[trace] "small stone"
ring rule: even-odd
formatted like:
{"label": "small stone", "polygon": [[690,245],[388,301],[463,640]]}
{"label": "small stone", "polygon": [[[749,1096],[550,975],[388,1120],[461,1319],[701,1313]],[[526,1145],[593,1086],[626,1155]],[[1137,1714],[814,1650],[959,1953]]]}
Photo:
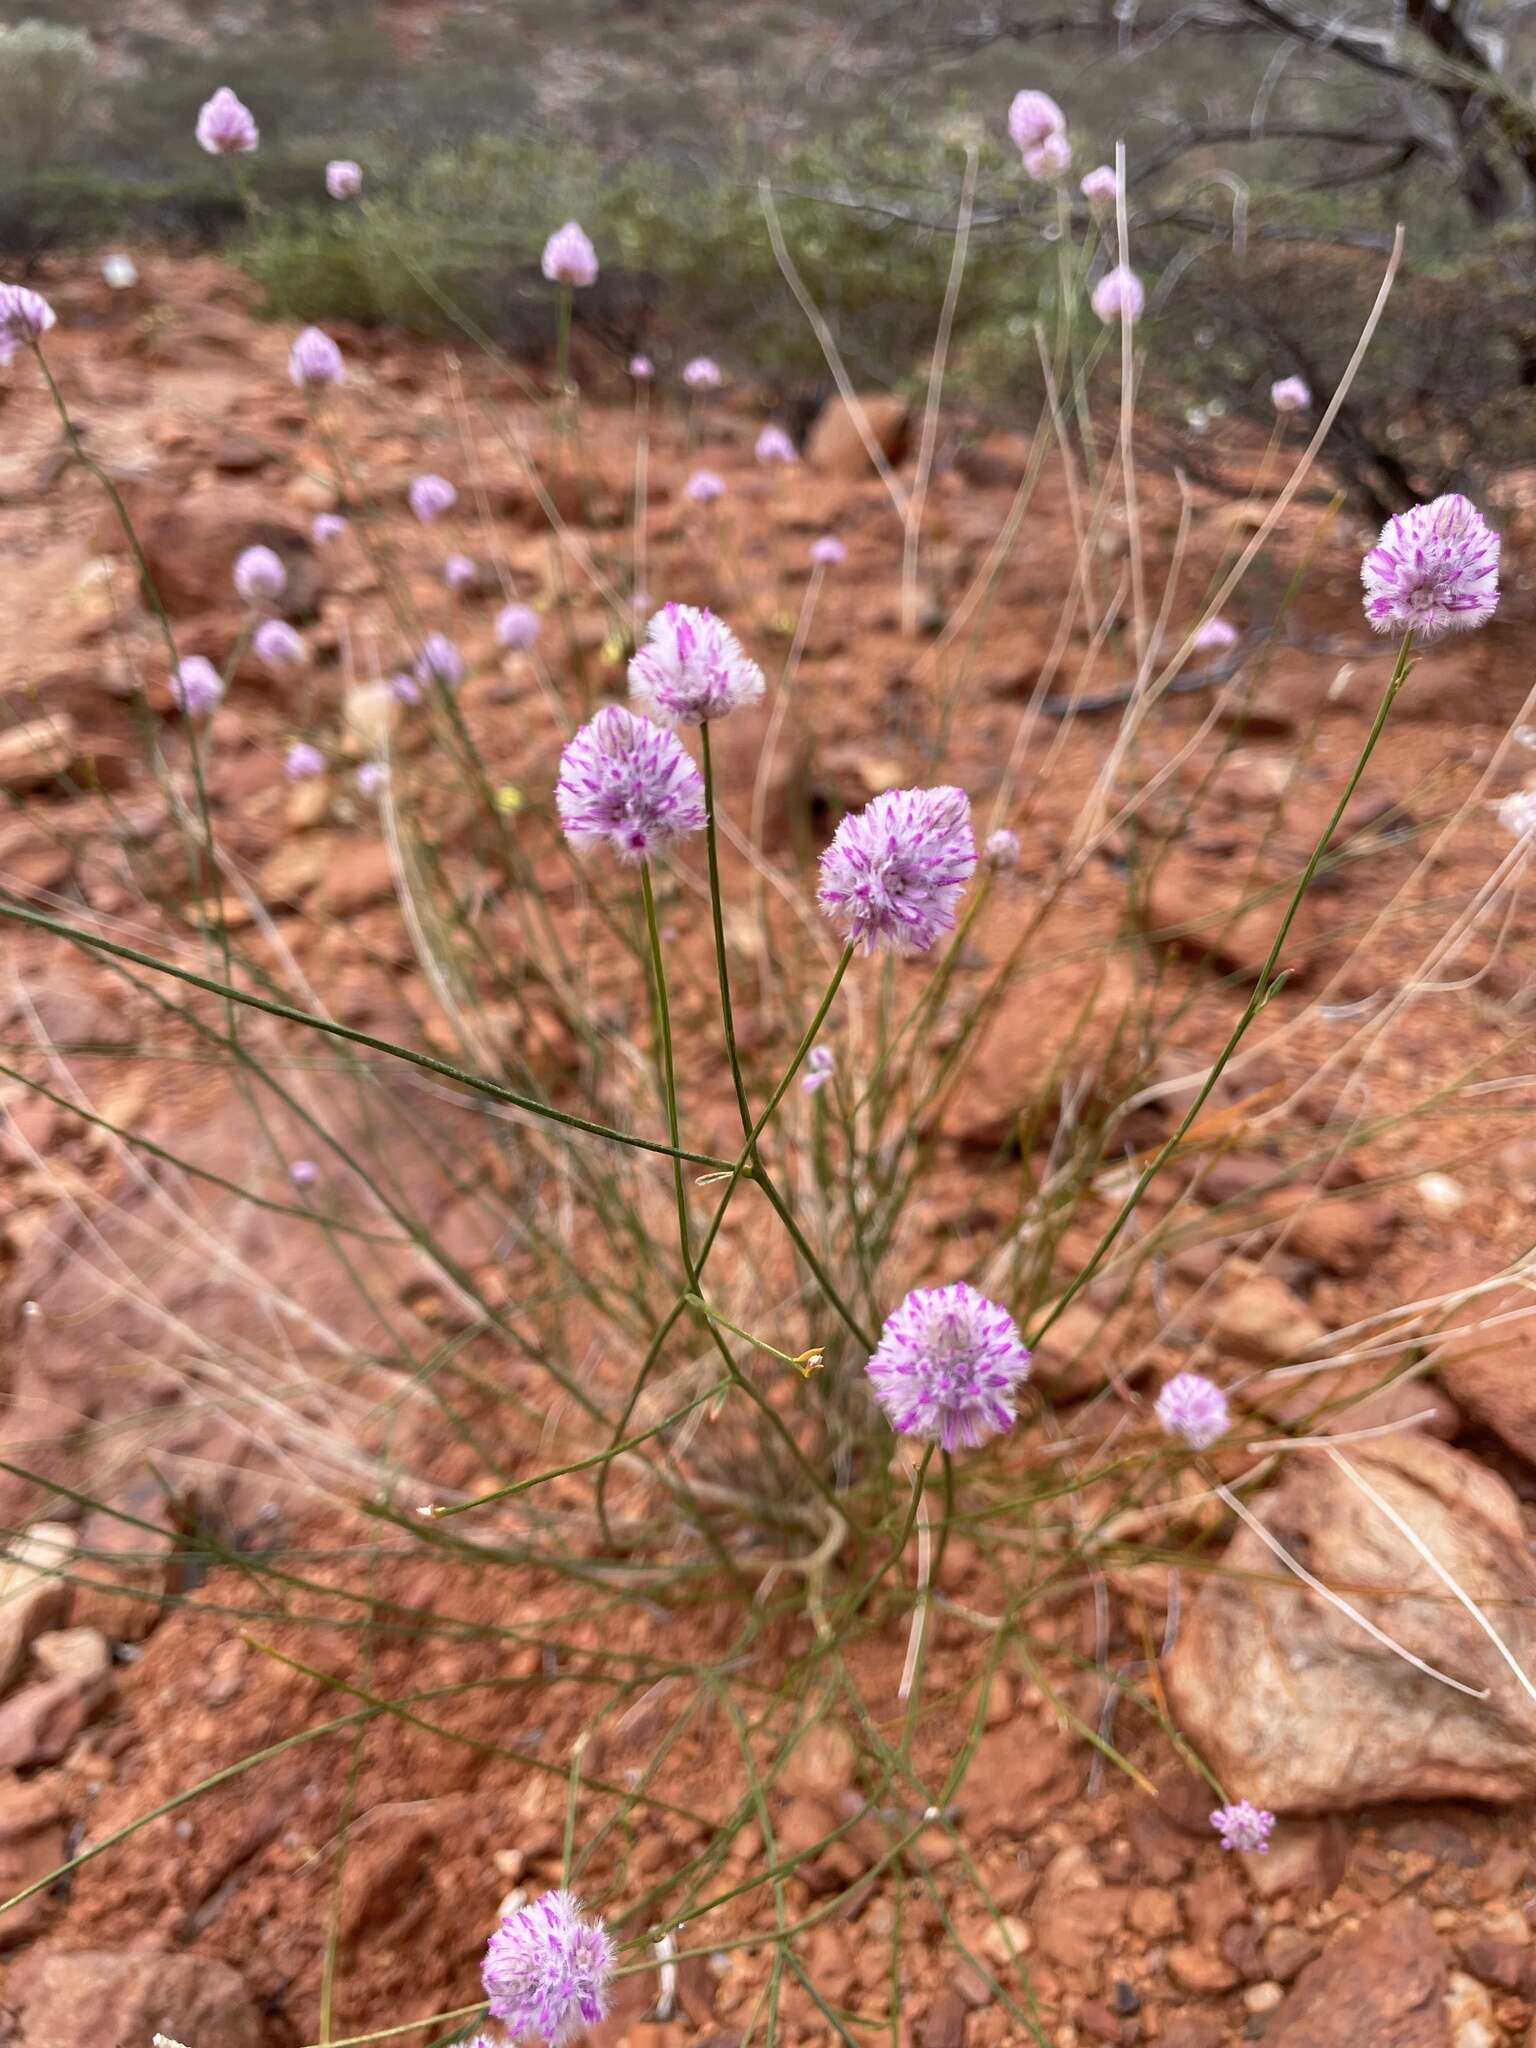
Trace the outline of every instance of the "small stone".
{"label": "small stone", "polygon": [[84,1680],[93,1680],[106,1674],[111,1669],[111,1648],[99,1630],[88,1626],[79,1626],[65,1630],[44,1632],[32,1644],[33,1657],[47,1677],[71,1677]]}
{"label": "small stone", "polygon": [[1243,2004],[1250,2013],[1261,2014],[1274,2010],[1282,2003],[1285,1993],[1280,1983],[1270,1980],[1250,1985],[1243,1991]]}
{"label": "small stone", "polygon": [[1133,1893],[1128,1920],[1135,1931],[1150,1941],[1170,1940],[1181,1933],[1183,1924],[1177,1901],[1172,1892],[1158,1887],[1138,1887]]}
{"label": "small stone", "polygon": [[1494,2014],[1492,2000],[1487,1987],[1463,1971],[1453,1971],[1449,1974],[1445,1996],[1445,2009],[1451,2032],[1453,2048],[1497,2048],[1503,2037]]}
{"label": "small stone", "polygon": [[[852,481],[873,480],[874,471],[859,420],[840,397],[829,401],[815,421],[805,446],[807,467],[826,475]],[[888,462],[897,466],[905,455],[910,429],[911,409],[906,400],[887,394],[860,395],[856,402],[865,430]]]}
{"label": "small stone", "polygon": [[1290,1983],[1307,1964],[1314,1960],[1320,1952],[1320,1944],[1313,1936],[1294,1926],[1282,1924],[1271,1928],[1265,1935],[1261,1946],[1266,1966],[1273,1978],[1283,1983]]}
{"label": "small stone", "polygon": [[1208,1994],[1230,1990],[1240,1981],[1239,1972],[1217,1954],[1192,1944],[1181,1944],[1170,1949],[1167,1958],[1168,1976],[1182,1989],[1193,1993]]}
{"label": "small stone", "polygon": [[0,729],[0,789],[19,791],[35,788],[64,776],[78,756],[79,746],[75,722],[65,713],[56,713]]}
{"label": "small stone", "polygon": [[86,1679],[63,1675],[21,1688],[0,1705],[0,1769],[26,1769],[60,1760],[112,1693],[111,1677]]}
{"label": "small stone", "polygon": [[37,1636],[55,1627],[65,1615],[69,1601],[69,1584],[59,1573],[67,1567],[76,1547],[75,1531],[60,1523],[39,1523],[9,1539],[6,1556],[0,1560],[0,1691],[12,1683],[21,1670],[29,1647]]}

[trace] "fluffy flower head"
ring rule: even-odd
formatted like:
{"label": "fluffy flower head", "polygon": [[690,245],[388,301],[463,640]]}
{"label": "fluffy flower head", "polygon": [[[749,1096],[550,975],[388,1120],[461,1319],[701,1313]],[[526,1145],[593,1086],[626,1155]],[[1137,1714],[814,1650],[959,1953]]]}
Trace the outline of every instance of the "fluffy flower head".
{"label": "fluffy flower head", "polygon": [[312,521],[311,536],[315,546],[326,546],[338,539],[348,530],[349,522],[344,516],[334,513],[320,513]]}
{"label": "fluffy flower head", "polygon": [[56,324],[56,316],[50,304],[42,295],[28,287],[14,284],[2,284],[0,288],[0,339],[13,346],[32,344]]}
{"label": "fluffy flower head", "polygon": [[1191,646],[1195,653],[1221,653],[1228,652],[1237,645],[1240,635],[1236,626],[1222,616],[1215,616],[1203,622],[1192,637]]}
{"label": "fluffy flower head", "polygon": [[1438,638],[1451,631],[1470,629],[1484,624],[1497,608],[1500,540],[1467,498],[1451,493],[1390,519],[1362,564],[1366,617],[1379,632],[1412,630],[1422,639]]}
{"label": "fluffy flower head", "polygon": [[454,690],[463,682],[466,672],[466,663],[457,645],[441,632],[431,632],[425,636],[418,650],[415,666],[416,679],[424,686],[435,680],[445,689]]}
{"label": "fluffy flower head", "polygon": [[337,159],[326,164],[325,181],[327,193],[333,200],[344,201],[357,197],[362,190],[363,176],[360,166],[353,160]]}
{"label": "fluffy flower head", "polygon": [[237,560],[233,574],[234,586],[238,595],[248,603],[274,600],[282,595],[287,583],[287,572],[281,559],[270,547],[254,546],[243,551]]}
{"label": "fluffy flower head", "polygon": [[1523,789],[1510,793],[1499,803],[1497,813],[1500,825],[1514,838],[1521,839],[1536,829],[1536,790]]}
{"label": "fluffy flower head", "polygon": [[726,485],[716,472],[701,468],[691,475],[684,486],[684,495],[692,502],[699,504],[709,504],[715,502],[726,493]]}
{"label": "fluffy flower head", "polygon": [[259,129],[250,111],[228,86],[219,88],[200,110],[195,129],[196,140],[205,152],[215,155],[229,155],[255,152],[259,143]]}
{"label": "fluffy flower head", "polygon": [[1024,151],[1022,161],[1027,176],[1036,183],[1051,183],[1064,176],[1070,167],[1072,154],[1070,141],[1064,131],[1052,131],[1037,144]]}
{"label": "fluffy flower head", "polygon": [[1275,1821],[1274,1813],[1255,1808],[1248,1800],[1223,1805],[1210,1814],[1211,1826],[1220,1834],[1222,1849],[1263,1854],[1267,1852]]}
{"label": "fluffy flower head", "polygon": [[754,450],[755,458],[759,464],[794,464],[798,458],[793,442],[783,427],[771,422],[764,426],[757,437]]}
{"label": "fluffy flower head", "polygon": [[1014,832],[1006,828],[999,828],[991,833],[985,842],[984,857],[989,868],[1000,872],[1016,870],[1020,864],[1021,852],[1020,841]]}
{"label": "fluffy flower head", "polygon": [[812,564],[819,567],[831,567],[841,565],[847,558],[847,547],[837,536],[825,533],[812,542],[809,553]]}
{"label": "fluffy flower head", "polygon": [[289,780],[300,781],[313,779],[323,774],[327,765],[325,757],[321,750],[308,742],[298,741],[289,746],[284,759],[284,771]]}
{"label": "fluffy flower head", "polygon": [[1272,383],[1270,393],[1271,401],[1277,413],[1286,414],[1306,410],[1311,405],[1311,393],[1305,381],[1300,376],[1290,376]]}
{"label": "fluffy flower head", "polygon": [[807,1054],[800,1085],[803,1092],[808,1095],[815,1094],[832,1079],[835,1069],[835,1057],[831,1048],[819,1044],[813,1046]]}
{"label": "fluffy flower head", "polygon": [[1145,291],[1139,278],[1128,266],[1118,265],[1102,276],[1091,293],[1091,305],[1096,316],[1107,325],[1118,324],[1123,319],[1133,322],[1141,316],[1145,306]]}
{"label": "fluffy flower head", "polygon": [[703,781],[698,769],[672,732],[619,706],[607,706],[573,736],[562,753],[555,800],[565,834],[579,850],[607,841],[623,861],[636,862],[681,837],[702,829],[706,821]]}
{"label": "fluffy flower head", "polygon": [[1064,134],[1066,127],[1065,115],[1056,101],[1042,91],[1025,89],[1015,95],[1010,105],[1007,124],[1010,138],[1021,153],[1037,148],[1052,134]]}
{"label": "fluffy flower head", "polygon": [[1097,216],[1102,216],[1113,210],[1118,200],[1119,186],[1115,171],[1111,165],[1099,165],[1087,172],[1080,182],[1080,189],[1092,212]]}
{"label": "fluffy flower head", "polygon": [[543,252],[541,266],[544,277],[550,281],[583,288],[594,284],[599,274],[599,265],[593,244],[578,223],[571,220],[550,235]]}
{"label": "fluffy flower head", "polygon": [[267,619],[257,628],[251,643],[256,659],[274,672],[302,668],[309,658],[303,639],[288,622],[278,619]]}
{"label": "fluffy flower head", "polygon": [[723,374],[717,363],[707,356],[699,356],[690,360],[685,366],[682,373],[682,381],[689,390],[697,392],[719,389],[723,382]]}
{"label": "fluffy flower head", "polygon": [[974,1447],[1009,1428],[1015,1416],[1015,1389],[1028,1375],[1030,1359],[1010,1314],[966,1283],[912,1291],[885,1321],[879,1344],[865,1367],[877,1399],[897,1432],[939,1444],[945,1451]]}
{"label": "fluffy flower head", "polygon": [[498,614],[495,626],[497,642],[508,651],[528,651],[536,645],[540,634],[540,621],[538,615],[530,606],[514,602],[506,605]]}
{"label": "fluffy flower head", "polygon": [[339,347],[323,330],[312,326],[303,330],[296,339],[290,352],[289,371],[291,382],[301,390],[326,388],[340,384],[345,380],[345,366]]}
{"label": "fluffy flower head", "polygon": [[549,1892],[503,1919],[490,1938],[481,1972],[491,2014],[504,2023],[517,2043],[535,2037],[551,2048],[560,2048],[600,2022],[607,2012],[608,1987],[615,1961],[613,1946],[601,1920],[584,1921],[579,1900],[566,1890]]}
{"label": "fluffy flower head", "polygon": [[446,559],[443,566],[443,577],[448,588],[455,593],[468,593],[475,589],[479,580],[479,567],[473,559],[461,553],[452,553]]}
{"label": "fluffy flower head", "polygon": [[861,811],[844,817],[820,860],[819,906],[867,954],[886,948],[912,953],[927,951],[954,924],[957,905],[977,861],[968,800],[960,789],[943,787],[883,792]]}
{"label": "fluffy flower head", "polygon": [[708,610],[669,602],[649,620],[646,640],[627,668],[631,696],[638,707],[667,725],[697,724],[721,717],[762,697],[765,685],[763,671],[746,655],[731,630]]}
{"label": "fluffy flower head", "polygon": [[320,1179],[320,1168],[314,1160],[307,1158],[296,1158],[289,1165],[289,1178],[293,1185],[300,1188],[314,1185]]}
{"label": "fluffy flower head", "polygon": [[650,357],[642,353],[636,353],[630,360],[628,366],[628,374],[635,382],[648,382],[654,377],[654,365]]}
{"label": "fluffy flower head", "polygon": [[1165,1431],[1181,1438],[1196,1449],[1206,1449],[1226,1433],[1230,1422],[1229,1406],[1224,1392],[1208,1378],[1192,1372],[1180,1372],[1166,1382],[1156,1401],[1155,1413]]}
{"label": "fluffy flower head", "polygon": [[453,508],[457,501],[457,490],[450,481],[436,474],[429,473],[413,478],[408,490],[408,500],[412,513],[423,524],[431,524]]}
{"label": "fluffy flower head", "polygon": [[179,662],[171,678],[171,694],[175,707],[191,719],[204,719],[214,711],[223,698],[224,686],[221,676],[211,662],[200,656],[188,656]]}
{"label": "fluffy flower head", "polygon": [[390,694],[398,704],[409,707],[419,705],[422,700],[423,693],[421,685],[413,675],[406,671],[398,671],[389,678],[388,687]]}
{"label": "fluffy flower head", "polygon": [[389,782],[389,766],[380,760],[363,763],[356,771],[355,781],[358,792],[369,799],[380,795]]}

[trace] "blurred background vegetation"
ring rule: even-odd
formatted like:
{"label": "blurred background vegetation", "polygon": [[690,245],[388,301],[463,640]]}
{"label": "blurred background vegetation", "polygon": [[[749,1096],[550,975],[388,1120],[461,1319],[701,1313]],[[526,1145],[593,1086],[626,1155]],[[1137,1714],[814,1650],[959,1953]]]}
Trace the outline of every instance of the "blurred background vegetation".
{"label": "blurred background vegetation", "polygon": [[[1536,12],[1520,0],[1352,0],[1316,11],[1288,0],[895,0],[878,5],[689,0],[47,0],[47,23],[0,6],[0,248],[14,272],[60,249],[153,239],[227,243],[260,283],[272,316],[448,332],[465,319],[526,354],[547,346],[551,310],[536,259],[551,224],[580,217],[604,255],[604,279],[580,306],[590,333],[621,355],[639,344],[664,358],[706,346],[789,401],[825,381],[820,351],[780,274],[765,230],[757,183],[771,181],[795,258],[861,382],[898,385],[920,375],[948,271],[966,145],[982,153],[975,230],[956,332],[956,393],[996,410],[1036,396],[1035,322],[1054,319],[1061,285],[1059,197],[1023,179],[1004,127],[1008,98],[1025,83],[1050,89],[1068,112],[1076,154],[1067,200],[1086,229],[1075,179],[1126,141],[1134,248],[1162,334],[1147,408],[1188,432],[1234,410],[1267,419],[1269,382],[1295,372],[1325,395],[1352,346],[1398,220],[1408,225],[1408,266],[1377,348],[1339,429],[1339,460],[1359,500],[1378,510],[1456,483],[1474,486],[1536,454]],[[231,83],[260,120],[263,149],[231,175],[192,142],[197,106],[217,84]],[[339,208],[323,198],[323,164],[339,154],[364,164],[367,205]]]}

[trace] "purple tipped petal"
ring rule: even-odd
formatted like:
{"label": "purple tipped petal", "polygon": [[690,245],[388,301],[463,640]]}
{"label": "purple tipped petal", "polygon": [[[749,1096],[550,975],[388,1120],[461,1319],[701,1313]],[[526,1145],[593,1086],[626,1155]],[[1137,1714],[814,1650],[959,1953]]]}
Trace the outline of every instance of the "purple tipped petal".
{"label": "purple tipped petal", "polygon": [[1230,1424],[1230,1413],[1226,1396],[1216,1384],[1203,1376],[1192,1372],[1182,1372],[1171,1377],[1162,1388],[1155,1405],[1155,1412],[1164,1430],[1183,1439],[1196,1449],[1206,1449],[1225,1434]]}
{"label": "purple tipped petal", "polygon": [[579,850],[607,841],[622,861],[636,862],[683,836],[702,829],[706,821],[702,776],[674,733],[619,706],[607,706],[575,734],[562,753],[556,791],[557,808],[566,835]]}
{"label": "purple tipped petal", "polygon": [[865,954],[889,947],[904,952],[924,952],[954,924],[957,904],[976,867],[976,852],[967,797],[957,788],[943,787],[885,792],[860,812],[844,817],[820,861],[819,906]]}
{"label": "purple tipped petal", "polygon": [[1011,1427],[1015,1412],[1015,1389],[1029,1375],[1030,1357],[1008,1312],[965,1283],[910,1292],[884,1323],[879,1344],[865,1367],[875,1395],[895,1430],[940,1445],[945,1451],[974,1447]]}
{"label": "purple tipped petal", "polygon": [[1449,494],[1390,519],[1362,566],[1366,617],[1379,632],[1412,631],[1421,639],[1435,639],[1449,632],[1476,628],[1491,618],[1499,602],[1500,537],[1489,528],[1476,508],[1464,496]]}
{"label": "purple tipped petal", "polygon": [[508,2028],[514,2043],[536,2038],[551,2048],[561,2048],[604,2018],[616,1955],[602,1920],[584,1921],[579,1900],[564,1890],[548,1893],[504,1918],[490,1937],[481,1971],[491,2014]]}
{"label": "purple tipped petal", "polygon": [[714,719],[761,698],[765,685],[763,671],[747,657],[732,631],[708,610],[670,602],[650,619],[646,641],[628,665],[630,695],[638,707],[661,722],[674,725],[695,724]]}

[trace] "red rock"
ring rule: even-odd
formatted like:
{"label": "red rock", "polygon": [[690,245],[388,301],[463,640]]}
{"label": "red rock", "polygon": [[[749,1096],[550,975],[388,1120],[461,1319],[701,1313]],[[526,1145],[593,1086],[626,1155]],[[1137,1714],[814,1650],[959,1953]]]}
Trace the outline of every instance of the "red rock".
{"label": "red rock", "polygon": [[1130,1895],[1128,1887],[1105,1885],[1074,1890],[1053,1898],[1042,1898],[1034,1913],[1033,1926],[1038,1947],[1045,1956],[1073,1973],[1094,1972],[1125,1924]]}
{"label": "red rock", "polygon": [[[173,620],[193,617],[224,601],[236,559],[248,546],[270,546],[282,557],[290,573],[284,608],[302,614],[313,602],[312,550],[306,533],[276,510],[272,495],[260,486],[221,483],[218,487],[191,495],[154,486],[130,494],[129,507],[143,556],[164,609]],[[100,553],[123,553],[128,546],[115,516],[104,518],[95,537]]]}
{"label": "red rock", "polygon": [[1213,1994],[1234,1988],[1240,1981],[1240,1973],[1218,1954],[1190,1943],[1171,1948],[1167,1958],[1167,1974],[1179,1988],[1197,1994]]}
{"label": "red rock", "polygon": [[65,1951],[30,1957],[14,1971],[7,1986],[8,2002],[21,2009],[16,2048],[76,2048],[88,2038],[95,2048],[144,2048],[156,2032],[200,2048],[260,2048],[260,2017],[237,1972],[209,1956],[137,1952]]}
{"label": "red rock", "polygon": [[1065,1799],[1081,1778],[1081,1768],[1063,1740],[1053,1730],[1023,1726],[1017,1719],[1010,1724],[984,1733],[960,1792],[969,1825],[979,1833],[993,1827],[1020,1837],[1032,1834],[1042,1814]]}
{"label": "red rock", "polygon": [[[1536,1708],[1486,1637],[1380,1509],[1330,1461],[1292,1460],[1280,1484],[1250,1502],[1265,1528],[1324,1585],[1346,1589],[1351,1603],[1400,1646],[1489,1696],[1475,1701],[1412,1666],[1283,1570],[1256,1534],[1242,1528],[1189,1610],[1164,1676],[1176,1720],[1220,1778],[1272,1811],[1342,1811],[1393,1799],[1472,1798],[1509,1801],[1536,1791]],[[1494,1616],[1511,1653],[1525,1670],[1536,1664],[1536,1570],[1527,1554],[1518,1504],[1505,1483],[1472,1458],[1420,1434],[1350,1445],[1347,1463],[1394,1510],[1469,1597]]]}
{"label": "red rock", "polygon": [[0,1769],[21,1769],[58,1761],[110,1697],[113,1689],[110,1677],[81,1678],[66,1674],[23,1687],[0,1705]]}
{"label": "red rock", "polygon": [[340,849],[321,877],[318,898],[319,906],[331,916],[344,917],[392,897],[395,892],[395,876],[388,849],[382,841],[360,841]]}
{"label": "red rock", "polygon": [[[840,397],[829,400],[815,421],[804,449],[808,467],[824,475],[856,482],[873,476],[874,472],[863,434],[845,402]],[[887,394],[863,394],[857,399],[866,432],[892,466],[898,466],[906,452],[910,429],[911,408],[906,400]]]}
{"label": "red rock", "polygon": [[1401,1901],[1385,1907],[1336,1937],[1321,1957],[1304,1969],[1265,2033],[1266,2048],[1449,2048],[1451,2037],[1445,2005],[1448,1982],[1445,1956],[1428,1913],[1415,1903]]}
{"label": "red rock", "polygon": [[[55,1870],[65,1860],[66,1816],[58,1783],[43,1778],[24,1782],[9,1776],[0,1780],[0,1897],[10,1898]],[[30,1939],[53,1909],[47,1891],[39,1892],[0,1916],[0,1949],[13,1947]]]}
{"label": "red rock", "polygon": [[0,1691],[10,1684],[23,1668],[30,1644],[41,1634],[58,1626],[68,1612],[70,1587],[60,1570],[68,1567],[76,1546],[75,1532],[61,1523],[39,1523],[7,1540],[5,1557],[0,1560]]}

